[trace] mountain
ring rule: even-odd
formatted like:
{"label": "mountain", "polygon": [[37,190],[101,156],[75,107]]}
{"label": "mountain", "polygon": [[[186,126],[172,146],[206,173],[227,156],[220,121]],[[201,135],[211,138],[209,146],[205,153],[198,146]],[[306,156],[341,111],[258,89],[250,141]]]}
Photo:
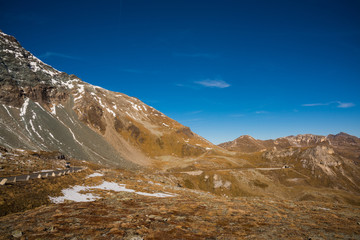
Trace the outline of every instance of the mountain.
{"label": "mountain", "polygon": [[[232,141],[218,145],[235,153],[239,156],[251,158],[253,163],[262,168],[279,168],[288,169],[292,172],[284,173],[272,174],[271,178],[283,186],[322,187],[333,189],[343,189],[355,193],[359,193],[360,189],[358,184],[360,181],[359,173],[360,157],[360,139],[345,133],[341,133],[334,135],[322,136],[309,134],[284,137],[273,140],[257,140],[249,136],[242,136]],[[299,198],[306,198],[312,195],[308,193]]]}
{"label": "mountain", "polygon": [[[322,136],[307,134],[262,141],[245,135],[233,141],[216,146],[194,133],[188,128],[135,98],[86,83],[74,75],[61,72],[44,63],[23,48],[15,38],[0,31],[0,144],[10,153],[14,149],[22,149],[32,152],[55,152],[79,160],[91,161],[105,167],[119,167],[125,169],[136,169],[153,172],[169,178],[169,183],[182,187],[210,192],[218,195],[236,197],[242,196],[271,197],[301,200],[307,199],[328,200],[339,199],[343,202],[358,198],[360,177],[360,146],[358,138],[344,133],[326,136]],[[5,163],[11,163],[12,159],[4,159]],[[357,205],[360,201],[352,200]]]}
{"label": "mountain", "polygon": [[119,166],[127,168],[136,168],[140,166],[152,166],[166,164],[161,159],[195,157],[217,147],[194,133],[190,129],[171,119],[155,109],[147,105],[136,98],[120,93],[109,91],[85,82],[76,76],[59,71],[44,63],[22,47],[15,38],[0,31],[0,145],[10,148],[19,148],[31,150],[59,151],[73,158],[88,160],[111,166]]}
{"label": "mountain", "polygon": [[241,136],[234,140],[217,145],[228,150],[233,151],[248,153],[250,153],[269,150],[273,149],[277,150],[281,150],[292,147],[311,147],[319,145],[324,145],[331,146],[344,153],[348,151],[349,154],[354,153],[352,157],[360,157],[360,139],[354,136],[341,132],[341,133],[334,135],[323,136],[319,135],[307,134],[292,136],[283,137],[273,140],[258,140],[251,137],[247,135]]}

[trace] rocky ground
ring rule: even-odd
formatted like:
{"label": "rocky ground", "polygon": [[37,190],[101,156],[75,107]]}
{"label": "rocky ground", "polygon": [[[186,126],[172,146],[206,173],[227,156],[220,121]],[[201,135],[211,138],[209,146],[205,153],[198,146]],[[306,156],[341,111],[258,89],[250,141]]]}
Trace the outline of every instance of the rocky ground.
{"label": "rocky ground", "polygon": [[[66,201],[57,205],[47,200],[42,206],[22,212],[9,214],[0,218],[0,239],[134,239],[286,239],[360,239],[360,208],[355,206],[333,203],[306,201],[298,202],[273,198],[257,198],[253,197],[231,198],[217,196],[206,192],[193,190],[176,186],[171,178],[155,175],[145,172],[134,172],[106,169],[97,170],[95,177],[87,178],[94,170],[89,169],[78,175],[63,176],[61,181],[69,182],[66,187],[70,185],[96,186],[104,182],[111,182],[121,184],[126,184],[126,188],[147,193],[165,193],[173,196],[163,198],[140,195],[134,192],[119,192],[111,190],[86,190],[102,198],[91,202],[80,202]],[[45,183],[46,179],[38,179],[29,184]],[[62,195],[60,191],[54,191],[49,195],[56,196]],[[56,182],[46,182],[53,186]],[[8,185],[9,189],[17,186]]]}

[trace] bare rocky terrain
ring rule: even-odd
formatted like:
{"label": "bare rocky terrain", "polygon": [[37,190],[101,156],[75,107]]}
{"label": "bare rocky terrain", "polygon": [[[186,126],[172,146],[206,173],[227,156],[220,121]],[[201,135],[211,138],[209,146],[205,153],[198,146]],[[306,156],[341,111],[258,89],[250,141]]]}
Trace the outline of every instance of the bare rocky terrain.
{"label": "bare rocky terrain", "polygon": [[[221,191],[227,189],[225,181],[220,181],[225,175],[213,175],[211,180],[214,185],[207,191],[195,189],[196,179],[192,180],[194,190],[185,185],[191,182],[186,176],[197,177],[202,170],[180,173],[170,173],[147,169],[139,171],[104,168],[99,165],[72,160],[74,164],[87,167],[86,171],[50,179],[37,179],[9,185],[0,186],[0,222],[0,239],[200,239],[360,239],[360,198],[349,195],[348,203],[340,197],[342,193],[319,187],[313,189],[313,194],[322,194],[323,199],[311,197],[309,189],[302,189],[309,194],[301,199],[293,199],[287,196],[261,195],[259,189],[267,188],[265,183],[253,180],[252,193],[249,188],[248,196],[231,196],[231,191]],[[54,203],[53,198],[67,196],[63,189],[75,189],[77,186],[87,186],[79,192],[91,199],[88,194],[94,195],[98,198],[88,201],[70,200]],[[41,164],[47,153],[42,152],[31,160]],[[30,153],[21,150],[12,160],[16,157],[19,161]],[[52,164],[61,160],[47,157],[47,162]],[[116,184],[123,188],[111,188],[111,184]],[[108,188],[97,188],[107,182]],[[329,196],[338,197],[330,200]],[[8,167],[7,172],[12,170]]]}

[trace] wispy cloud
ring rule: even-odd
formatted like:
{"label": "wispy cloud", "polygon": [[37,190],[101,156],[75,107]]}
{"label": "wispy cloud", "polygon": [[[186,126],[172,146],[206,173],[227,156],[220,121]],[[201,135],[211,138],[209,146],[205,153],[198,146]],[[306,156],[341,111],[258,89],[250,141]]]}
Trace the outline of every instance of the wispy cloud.
{"label": "wispy cloud", "polygon": [[217,88],[226,88],[231,86],[231,85],[222,80],[215,80],[207,79],[205,80],[199,81],[195,81],[195,83],[206,87]]}
{"label": "wispy cloud", "polygon": [[302,106],[307,107],[319,106],[323,106],[330,105],[330,103],[313,103],[309,104],[302,104]]}
{"label": "wispy cloud", "polygon": [[39,56],[39,58],[48,59],[46,58],[55,57],[65,58],[68,59],[79,60],[79,58],[73,56],[60,53],[52,52],[46,52],[46,53]]}
{"label": "wispy cloud", "polygon": [[265,114],[269,112],[267,111],[257,111],[254,113],[259,114]]}
{"label": "wispy cloud", "polygon": [[310,107],[323,106],[327,106],[335,104],[338,105],[335,107],[340,108],[350,108],[355,106],[355,104],[350,102],[348,103],[343,102],[339,101],[331,101],[333,102],[321,103],[314,103],[306,104],[302,104],[303,107]]}
{"label": "wispy cloud", "polygon": [[338,106],[336,107],[341,108],[348,108],[353,107],[356,105],[353,103],[348,103],[338,102]]}
{"label": "wispy cloud", "polygon": [[196,111],[188,112],[187,114],[193,115],[198,114],[203,112],[203,110],[198,110]]}
{"label": "wispy cloud", "polygon": [[207,58],[211,59],[213,58],[217,58],[217,55],[205,53],[181,53],[175,52],[177,53],[173,53],[173,56],[178,57],[196,58]]}

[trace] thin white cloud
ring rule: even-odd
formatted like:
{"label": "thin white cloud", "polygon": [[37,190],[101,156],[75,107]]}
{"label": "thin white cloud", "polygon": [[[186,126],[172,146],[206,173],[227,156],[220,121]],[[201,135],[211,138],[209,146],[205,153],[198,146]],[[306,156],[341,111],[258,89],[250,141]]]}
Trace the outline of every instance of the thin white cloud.
{"label": "thin white cloud", "polygon": [[331,104],[329,103],[313,103],[309,104],[302,104],[302,106],[306,107],[321,106],[325,106]]}
{"label": "thin white cloud", "polygon": [[65,58],[68,59],[79,60],[79,58],[73,56],[60,53],[52,52],[47,52],[44,54],[39,56],[39,58],[48,59],[46,58],[55,57]]}
{"label": "thin white cloud", "polygon": [[348,108],[353,107],[356,105],[353,103],[348,103],[338,102],[338,106],[336,107],[341,108]]}
{"label": "thin white cloud", "polygon": [[226,88],[231,86],[231,85],[222,80],[216,80],[206,79],[208,80],[196,81],[195,82],[195,83],[206,87],[217,88]]}
{"label": "thin white cloud", "polygon": [[333,104],[337,104],[336,108],[350,108],[355,106],[355,104],[350,102],[348,103],[343,102],[339,101],[331,101],[333,102],[321,103],[316,103],[306,104],[302,104],[303,107],[309,107],[324,106],[328,106]]}
{"label": "thin white cloud", "polygon": [[259,114],[265,114],[269,112],[265,111],[257,111],[254,113]]}

